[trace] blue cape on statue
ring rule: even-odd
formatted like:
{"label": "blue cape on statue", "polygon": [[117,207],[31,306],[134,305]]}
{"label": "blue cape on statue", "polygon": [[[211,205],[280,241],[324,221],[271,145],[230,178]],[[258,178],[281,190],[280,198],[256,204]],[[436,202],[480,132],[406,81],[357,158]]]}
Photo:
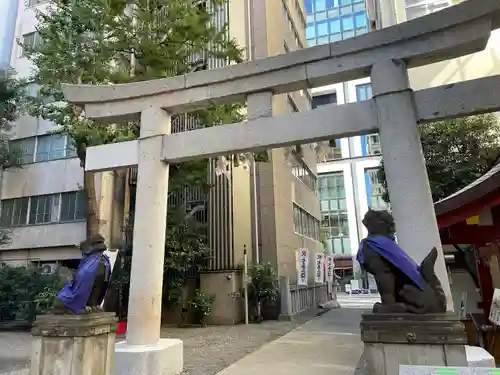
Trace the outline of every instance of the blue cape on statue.
{"label": "blue cape on statue", "polygon": [[106,271],[105,281],[109,281],[111,274],[111,269],[109,259],[107,256],[101,253],[96,253],[88,255],[84,255],[72,280],[65,285],[58,294],[57,297],[64,306],[75,314],[81,314],[84,310],[93,288],[94,282],[96,278],[101,260],[104,260]]}
{"label": "blue cape on statue", "polygon": [[404,251],[394,240],[384,236],[371,236],[362,240],[357,255],[357,259],[362,267],[364,263],[364,260],[362,251],[364,244],[365,244],[397,268],[407,276],[422,290],[424,289],[424,282],[420,272],[420,268]]}

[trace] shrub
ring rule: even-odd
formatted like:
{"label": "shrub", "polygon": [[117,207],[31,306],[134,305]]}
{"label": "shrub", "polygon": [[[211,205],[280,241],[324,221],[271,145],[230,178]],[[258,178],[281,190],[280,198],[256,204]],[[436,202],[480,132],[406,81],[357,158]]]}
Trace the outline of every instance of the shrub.
{"label": "shrub", "polygon": [[0,320],[11,320],[16,319],[30,322],[34,321],[36,315],[42,314],[48,312],[52,306],[57,293],[62,287],[64,283],[57,273],[52,275],[42,275],[39,269],[20,267],[11,267],[4,264],[0,264]]}
{"label": "shrub", "polygon": [[207,295],[197,290],[195,296],[189,303],[190,307],[194,310],[196,318],[200,324],[206,325],[204,321],[207,316],[211,315],[215,301],[215,295]]}

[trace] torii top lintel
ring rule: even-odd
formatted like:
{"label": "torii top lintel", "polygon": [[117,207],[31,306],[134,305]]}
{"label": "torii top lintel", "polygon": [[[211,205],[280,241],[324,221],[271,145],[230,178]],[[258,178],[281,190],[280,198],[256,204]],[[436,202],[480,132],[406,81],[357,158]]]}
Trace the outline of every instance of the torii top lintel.
{"label": "torii top lintel", "polygon": [[172,113],[188,112],[215,104],[234,102],[243,102],[248,94],[261,91],[271,91],[276,94],[366,77],[375,63],[392,59],[404,59],[409,67],[421,66],[465,55],[484,49],[492,30],[500,28],[500,0],[468,0],[459,4],[420,18],[343,41],[300,50],[285,54],[235,65],[168,78],[132,83],[113,85],[62,85],[66,100],[84,107],[86,116],[95,120],[119,122],[139,118],[141,111],[152,106],[161,107]]}

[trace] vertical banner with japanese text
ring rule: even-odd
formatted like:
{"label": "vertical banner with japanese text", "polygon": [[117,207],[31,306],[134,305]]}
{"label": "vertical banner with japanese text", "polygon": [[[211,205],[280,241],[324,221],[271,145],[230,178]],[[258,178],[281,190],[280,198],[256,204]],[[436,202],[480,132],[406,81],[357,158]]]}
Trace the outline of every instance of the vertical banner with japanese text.
{"label": "vertical banner with japanese text", "polygon": [[330,255],[326,256],[326,281],[330,283],[332,283],[334,279],[334,257]]}
{"label": "vertical banner with japanese text", "polygon": [[315,256],[315,283],[322,284],[324,283],[325,276],[324,271],[325,271],[325,267],[324,263],[325,257],[323,253],[316,253]]}
{"label": "vertical banner with japanese text", "polygon": [[308,284],[308,272],[309,254],[309,250],[307,249],[301,248],[303,249],[299,249],[298,279],[297,284],[300,285],[307,286]]}

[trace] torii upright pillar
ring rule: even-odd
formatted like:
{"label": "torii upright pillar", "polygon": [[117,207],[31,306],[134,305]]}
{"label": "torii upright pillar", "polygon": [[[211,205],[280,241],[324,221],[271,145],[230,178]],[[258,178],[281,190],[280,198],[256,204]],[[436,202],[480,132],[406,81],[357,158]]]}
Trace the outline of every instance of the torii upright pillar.
{"label": "torii upright pillar", "polygon": [[389,60],[384,62],[376,63],[371,69],[371,81],[374,99],[378,115],[380,140],[384,157],[384,164],[393,215],[396,223],[396,230],[398,241],[409,256],[419,264],[434,246],[438,251],[438,257],[435,267],[436,274],[440,280],[447,298],[447,309],[453,312],[453,303],[448,275],[446,267],[426,169],[417,121],[416,107],[413,100],[413,92],[410,86],[408,76],[406,64],[403,60]]}
{"label": "torii upright pillar", "polygon": [[161,160],[162,140],[164,135],[171,133],[171,117],[167,112],[159,108],[149,108],[141,112],[140,137],[138,143],[138,168],[137,189],[133,235],[133,251],[130,281],[127,333],[126,342],[117,343],[115,354],[117,375],[157,374],[167,375],[180,373],[183,368],[183,348],[182,341],[177,339],[161,339],[160,335],[163,281],[168,188],[169,166]]}

